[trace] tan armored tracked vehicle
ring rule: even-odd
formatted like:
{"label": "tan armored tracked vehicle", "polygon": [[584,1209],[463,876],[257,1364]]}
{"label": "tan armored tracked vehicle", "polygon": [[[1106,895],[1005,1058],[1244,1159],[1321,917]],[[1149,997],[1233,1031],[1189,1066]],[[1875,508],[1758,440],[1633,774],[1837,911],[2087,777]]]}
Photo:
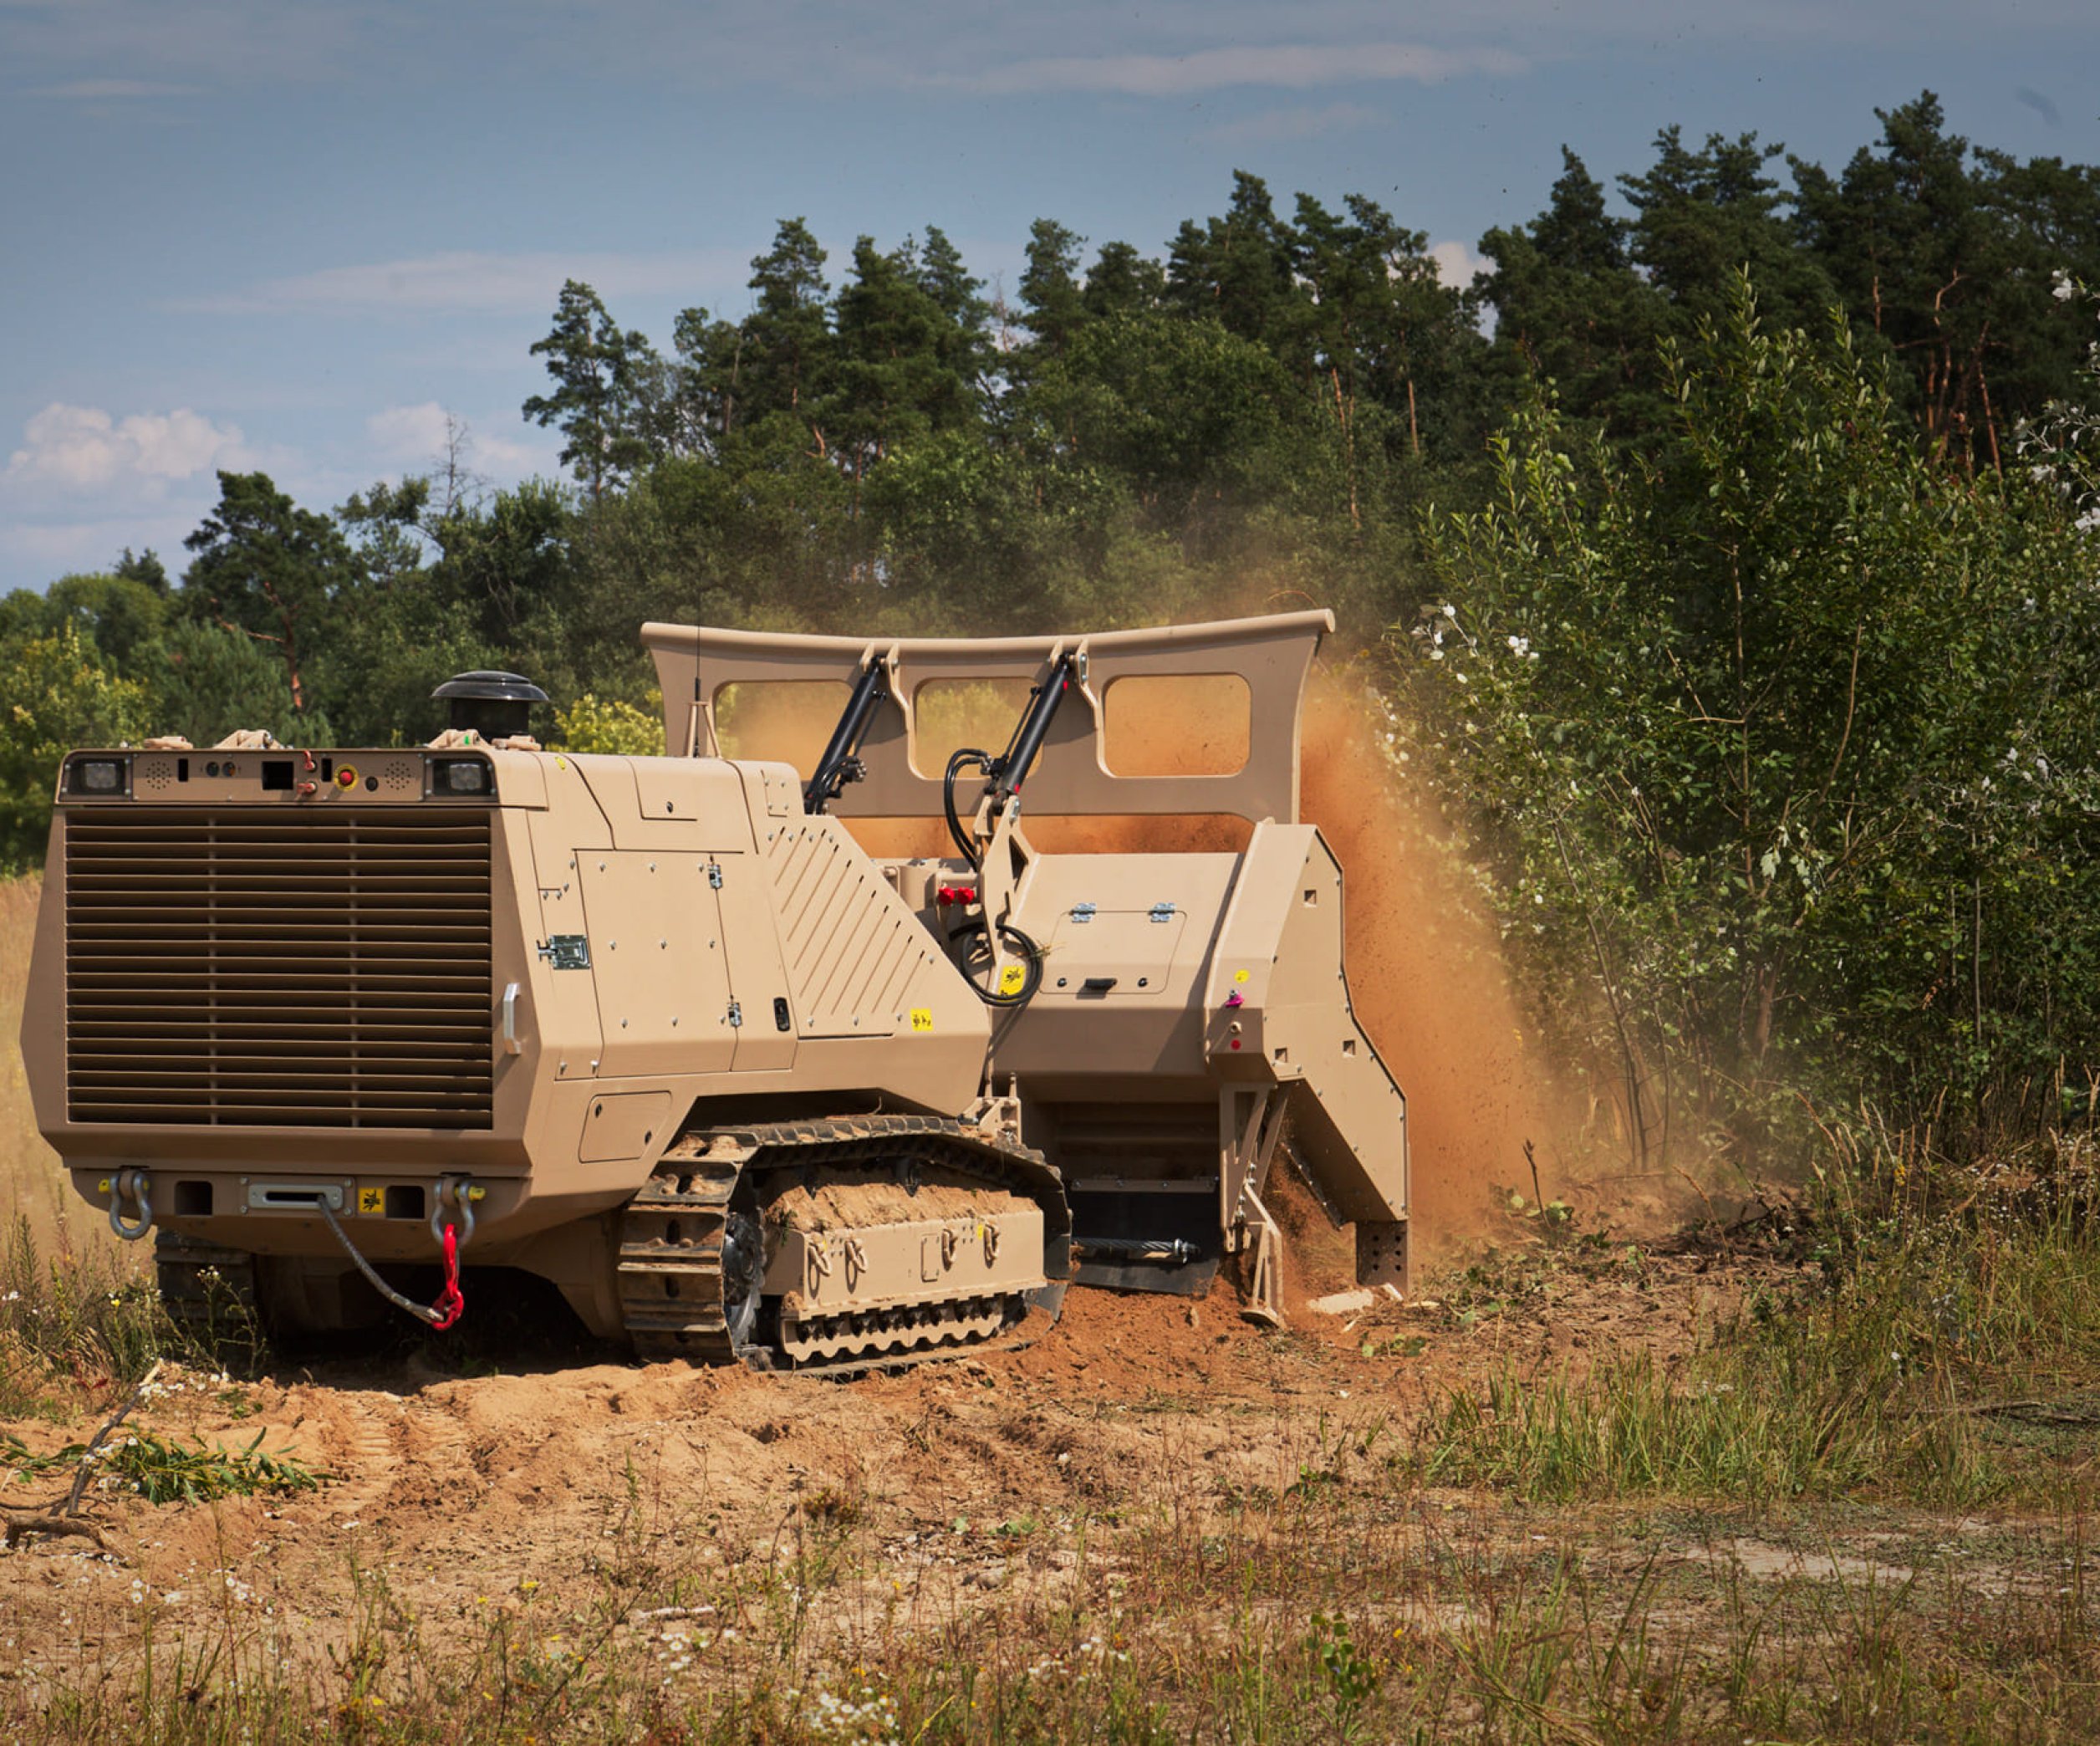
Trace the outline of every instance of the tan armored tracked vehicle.
{"label": "tan armored tracked vehicle", "polygon": [[[582,756],[542,750],[524,736],[526,685],[499,674],[453,682],[455,728],[421,749],[159,747],[73,753],[63,764],[23,1042],[40,1125],[84,1194],[128,1238],[155,1232],[162,1292],[180,1309],[214,1272],[285,1329],[329,1330],[382,1315],[381,1294],[442,1326],[458,1315],[458,1263],[523,1269],[553,1282],[589,1328],[640,1350],[783,1368],[854,1370],[1024,1335],[1078,1283],[1195,1293],[1235,1253],[1256,1310],[1277,1313],[1277,1238],[1262,1194],[1285,1145],[1333,1219],[1355,1223],[1359,1279],[1404,1285],[1408,1257],[1404,1100],[1353,1013],[1342,963],[1342,872],[1315,828],[1297,822],[1300,712],[1306,673],[1331,617],[1310,613],[1088,637],[860,641],[646,626],[664,688],[669,757]],[[1244,765],[1228,774],[1115,774],[1104,739],[1118,686],[1189,675],[1216,678],[1243,712]],[[1251,829],[1236,853],[1051,854],[1030,845],[1022,794],[1032,816],[1235,815]],[[721,756],[726,701],[817,681],[844,706],[813,768]],[[956,682],[1027,691],[1002,752],[933,743],[921,700]],[[953,855],[870,855],[846,821],[946,820]],[[441,1262],[446,1294],[425,1309],[400,1287]]]}

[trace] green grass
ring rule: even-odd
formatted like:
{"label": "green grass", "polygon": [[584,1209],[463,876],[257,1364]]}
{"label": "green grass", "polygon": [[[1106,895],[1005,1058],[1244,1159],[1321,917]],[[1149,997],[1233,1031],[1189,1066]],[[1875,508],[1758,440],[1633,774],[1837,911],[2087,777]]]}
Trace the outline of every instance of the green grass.
{"label": "green grass", "polygon": [[63,1414],[78,1410],[83,1399],[143,1378],[156,1357],[182,1355],[181,1345],[150,1282],[105,1252],[47,1254],[39,1246],[27,1215],[18,1216],[0,1246],[0,1417]]}
{"label": "green grass", "polygon": [[1832,1181],[1821,1206],[1802,1210],[1797,1248],[1819,1263],[1783,1289],[1760,1293],[1684,1366],[1665,1368],[1644,1353],[1611,1357],[1579,1378],[1525,1376],[1513,1368],[1453,1392],[1423,1427],[1407,1463],[1426,1483],[1494,1485],[1533,1501],[1668,1494],[1768,1502],[1800,1498],[1887,1498],[1950,1511],[1993,1504],[2045,1509],[2082,1508],[2090,1498],[2100,1436],[2100,1232],[2092,1192],[2100,1146],[2089,1133],[2043,1140],[1980,1171],[1944,1172],[1928,1184],[1924,1166],[1880,1156]]}
{"label": "green grass", "polygon": [[71,1480],[84,1463],[90,1470],[90,1483],[96,1489],[135,1494],[155,1504],[208,1503],[226,1497],[295,1493],[315,1489],[321,1482],[308,1466],[288,1451],[264,1451],[261,1432],[244,1447],[232,1450],[196,1438],[187,1442],[143,1429],[121,1428],[99,1447],[76,1442],[49,1453],[34,1454],[18,1438],[0,1433],[0,1473],[10,1473],[18,1483],[54,1475]]}

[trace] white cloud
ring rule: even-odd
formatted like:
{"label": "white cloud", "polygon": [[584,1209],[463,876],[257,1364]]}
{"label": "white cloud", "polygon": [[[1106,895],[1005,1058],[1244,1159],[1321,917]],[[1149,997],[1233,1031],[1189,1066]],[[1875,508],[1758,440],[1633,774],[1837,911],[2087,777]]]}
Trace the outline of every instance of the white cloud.
{"label": "white cloud", "polygon": [[537,472],[552,472],[556,466],[556,449],[481,435],[471,424],[433,400],[418,404],[390,406],[370,416],[365,422],[367,436],[379,457],[393,465],[412,471],[440,466],[446,457],[457,427],[461,462],[471,470],[492,468],[507,476],[522,477]]}
{"label": "white cloud", "polygon": [[387,461],[415,464],[443,454],[448,443],[451,420],[445,408],[434,401],[415,405],[391,406],[366,419],[366,434],[377,452]]}
{"label": "white cloud", "polygon": [[1017,61],[971,74],[939,76],[934,82],[994,93],[1093,91],[1143,96],[1174,96],[1234,86],[1275,86],[1292,89],[1391,81],[1434,83],[1469,73],[1514,74],[1525,70],[1525,60],[1500,49],[1444,49],[1410,43],[1375,43],[1246,46],[1201,49],[1182,54],[1126,54],[1092,57],[1050,57]]}
{"label": "white cloud", "polygon": [[166,413],[132,414],[120,420],[103,409],[53,402],[27,421],[22,446],[11,453],[5,477],[10,482],[74,493],[105,491],[114,487],[144,488],[150,493],[219,467],[236,468],[253,464],[238,427],[220,425],[186,407]]}
{"label": "white cloud", "polygon": [[[920,0],[911,7],[877,7],[859,0],[0,0],[0,63],[23,81],[199,82],[218,90],[291,84],[351,86],[374,78],[449,95],[458,85],[612,79],[650,89],[907,90],[932,84],[962,90],[1109,89],[1159,95],[1231,84],[1328,85],[1363,79],[1440,78],[1655,42],[1659,28],[1720,52],[1734,44],[1886,44],[1895,8],[1831,6],[1827,0],[1680,0],[1665,10],[1649,0],[1473,0],[1462,8],[1417,0],[1297,0],[1287,10],[1251,0],[1061,0],[1054,6],[986,6],[982,0]],[[1973,42],[1977,27],[1974,0],[1907,0],[1900,13],[1906,47]],[[2090,25],[2092,0],[2020,0],[1992,16],[1994,31],[2020,37]],[[1308,47],[1252,48],[1274,36],[1282,18]],[[1499,66],[1468,45],[1503,43]],[[1222,45],[1177,54],[1186,43]]]}
{"label": "white cloud", "polygon": [[1476,273],[1490,269],[1491,263],[1465,243],[1454,239],[1434,242],[1426,252],[1436,264],[1440,278],[1444,284],[1460,290],[1470,288]]}
{"label": "white cloud", "polygon": [[285,5],[279,0],[188,0],[178,6],[164,0],[59,0],[59,4],[0,5],[0,46],[11,66],[74,74],[80,84],[163,84],[200,77],[216,85],[339,79],[359,48],[385,46],[372,3]]}
{"label": "white cloud", "polygon": [[762,248],[679,250],[650,254],[450,251],[398,260],[342,266],[265,281],[242,292],[182,300],[176,307],[191,313],[270,314],[296,310],[551,311],[565,278],[582,279],[605,296],[711,294],[746,283],[751,259]]}

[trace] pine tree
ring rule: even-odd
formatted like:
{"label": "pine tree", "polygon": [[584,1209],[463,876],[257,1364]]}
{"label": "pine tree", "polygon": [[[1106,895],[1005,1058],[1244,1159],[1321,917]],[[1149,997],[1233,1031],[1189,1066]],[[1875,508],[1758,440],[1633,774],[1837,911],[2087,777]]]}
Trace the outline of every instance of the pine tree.
{"label": "pine tree", "polygon": [[1234,171],[1232,195],[1226,213],[1200,226],[1185,222],[1171,248],[1167,272],[1170,296],[1178,307],[1192,314],[1208,315],[1241,338],[1266,345],[1288,367],[1305,368],[1301,318],[1305,301],[1293,278],[1293,242],[1289,227],[1277,218],[1266,181],[1243,171]]}
{"label": "pine tree", "polygon": [[808,427],[816,451],[822,452],[826,444],[821,427],[814,422],[813,410],[828,390],[833,359],[828,307],[829,288],[823,270],[827,257],[801,217],[780,222],[771,251],[753,259],[750,288],[757,294],[756,306],[741,325],[742,341],[737,378],[742,385],[745,423],[776,415],[790,415]]}
{"label": "pine tree", "polygon": [[640,332],[619,329],[592,287],[573,279],[564,281],[550,333],[529,348],[533,355],[544,357],[555,386],[550,394],[531,396],[522,406],[524,417],[543,426],[558,426],[565,439],[559,459],[572,468],[596,502],[609,483],[630,475],[663,452],[662,422],[665,380],[662,362]]}
{"label": "pine tree", "polygon": [[1800,161],[1794,161],[1800,244],[1832,278],[1857,329],[1873,335],[1895,361],[1897,389],[1936,454],[1964,467],[2004,466],[2013,422],[2071,387],[2080,357],[2075,328],[2052,294],[2054,272],[2100,267],[2100,189],[2089,171],[2068,173],[2053,159],[2022,164],[2000,153],[1973,153],[1968,140],[1947,132],[1940,100],[1929,89],[1910,103],[1876,115],[1883,125],[1880,141],[1856,153],[1839,177]]}
{"label": "pine tree", "polygon": [[1039,218],[1032,224],[1019,288],[1024,321],[1034,340],[1031,350],[1037,357],[1063,355],[1087,314],[1078,274],[1084,238],[1054,221]]}
{"label": "pine tree", "polygon": [[181,598],[191,615],[233,630],[272,650],[281,665],[293,709],[303,715],[312,708],[304,672],[330,625],[362,579],[355,556],[334,519],[300,508],[266,475],[221,472],[221,501],[184,542],[193,556],[185,576]]}
{"label": "pine tree", "polygon": [[1754,131],[1731,139],[1715,132],[1695,151],[1685,146],[1679,126],[1664,128],[1655,138],[1656,161],[1645,173],[1618,179],[1636,215],[1629,230],[1632,258],[1669,302],[1669,330],[1688,337],[1702,320],[1715,322],[1726,316],[1738,276],[1746,268],[1755,285],[1762,317],[1772,326],[1822,329],[1838,295],[1820,263],[1796,248],[1784,191],[1764,171],[1768,161],[1784,154],[1782,146],[1761,144]]}
{"label": "pine tree", "polygon": [[1548,207],[1528,225],[1491,230],[1481,240],[1481,251],[1493,263],[1482,287],[1484,299],[1496,313],[1494,355],[1554,382],[1563,409],[1628,441],[1649,429],[1659,409],[1656,342],[1665,317],[1661,294],[1643,279],[1629,257],[1628,222],[1608,213],[1604,190],[1575,153],[1562,146],[1562,173],[1552,186]]}
{"label": "pine tree", "polygon": [[1134,246],[1126,242],[1113,241],[1103,245],[1087,274],[1082,296],[1083,306],[1090,317],[1098,318],[1114,314],[1142,314],[1160,307],[1167,288],[1165,271],[1159,261],[1143,256]]}

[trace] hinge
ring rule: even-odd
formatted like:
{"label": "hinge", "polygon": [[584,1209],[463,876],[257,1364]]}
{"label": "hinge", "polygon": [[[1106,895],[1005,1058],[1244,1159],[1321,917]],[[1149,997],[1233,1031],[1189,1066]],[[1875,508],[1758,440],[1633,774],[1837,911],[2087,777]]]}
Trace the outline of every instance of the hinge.
{"label": "hinge", "polygon": [[1154,924],[1163,924],[1170,921],[1177,912],[1177,906],[1170,901],[1155,903],[1149,908],[1149,919]]}
{"label": "hinge", "polygon": [[732,1029],[741,1028],[743,1019],[740,1001],[732,998],[727,1008],[726,1021]]}
{"label": "hinge", "polygon": [[557,934],[537,945],[537,952],[539,956],[550,961],[553,969],[588,969],[592,967],[587,936]]}
{"label": "hinge", "polygon": [[1090,923],[1094,918],[1097,912],[1097,904],[1089,901],[1073,905],[1069,912],[1073,922],[1080,924]]}
{"label": "hinge", "polygon": [[722,868],[718,862],[711,861],[707,865],[706,870],[708,882],[711,888],[718,890],[721,887],[723,881]]}

